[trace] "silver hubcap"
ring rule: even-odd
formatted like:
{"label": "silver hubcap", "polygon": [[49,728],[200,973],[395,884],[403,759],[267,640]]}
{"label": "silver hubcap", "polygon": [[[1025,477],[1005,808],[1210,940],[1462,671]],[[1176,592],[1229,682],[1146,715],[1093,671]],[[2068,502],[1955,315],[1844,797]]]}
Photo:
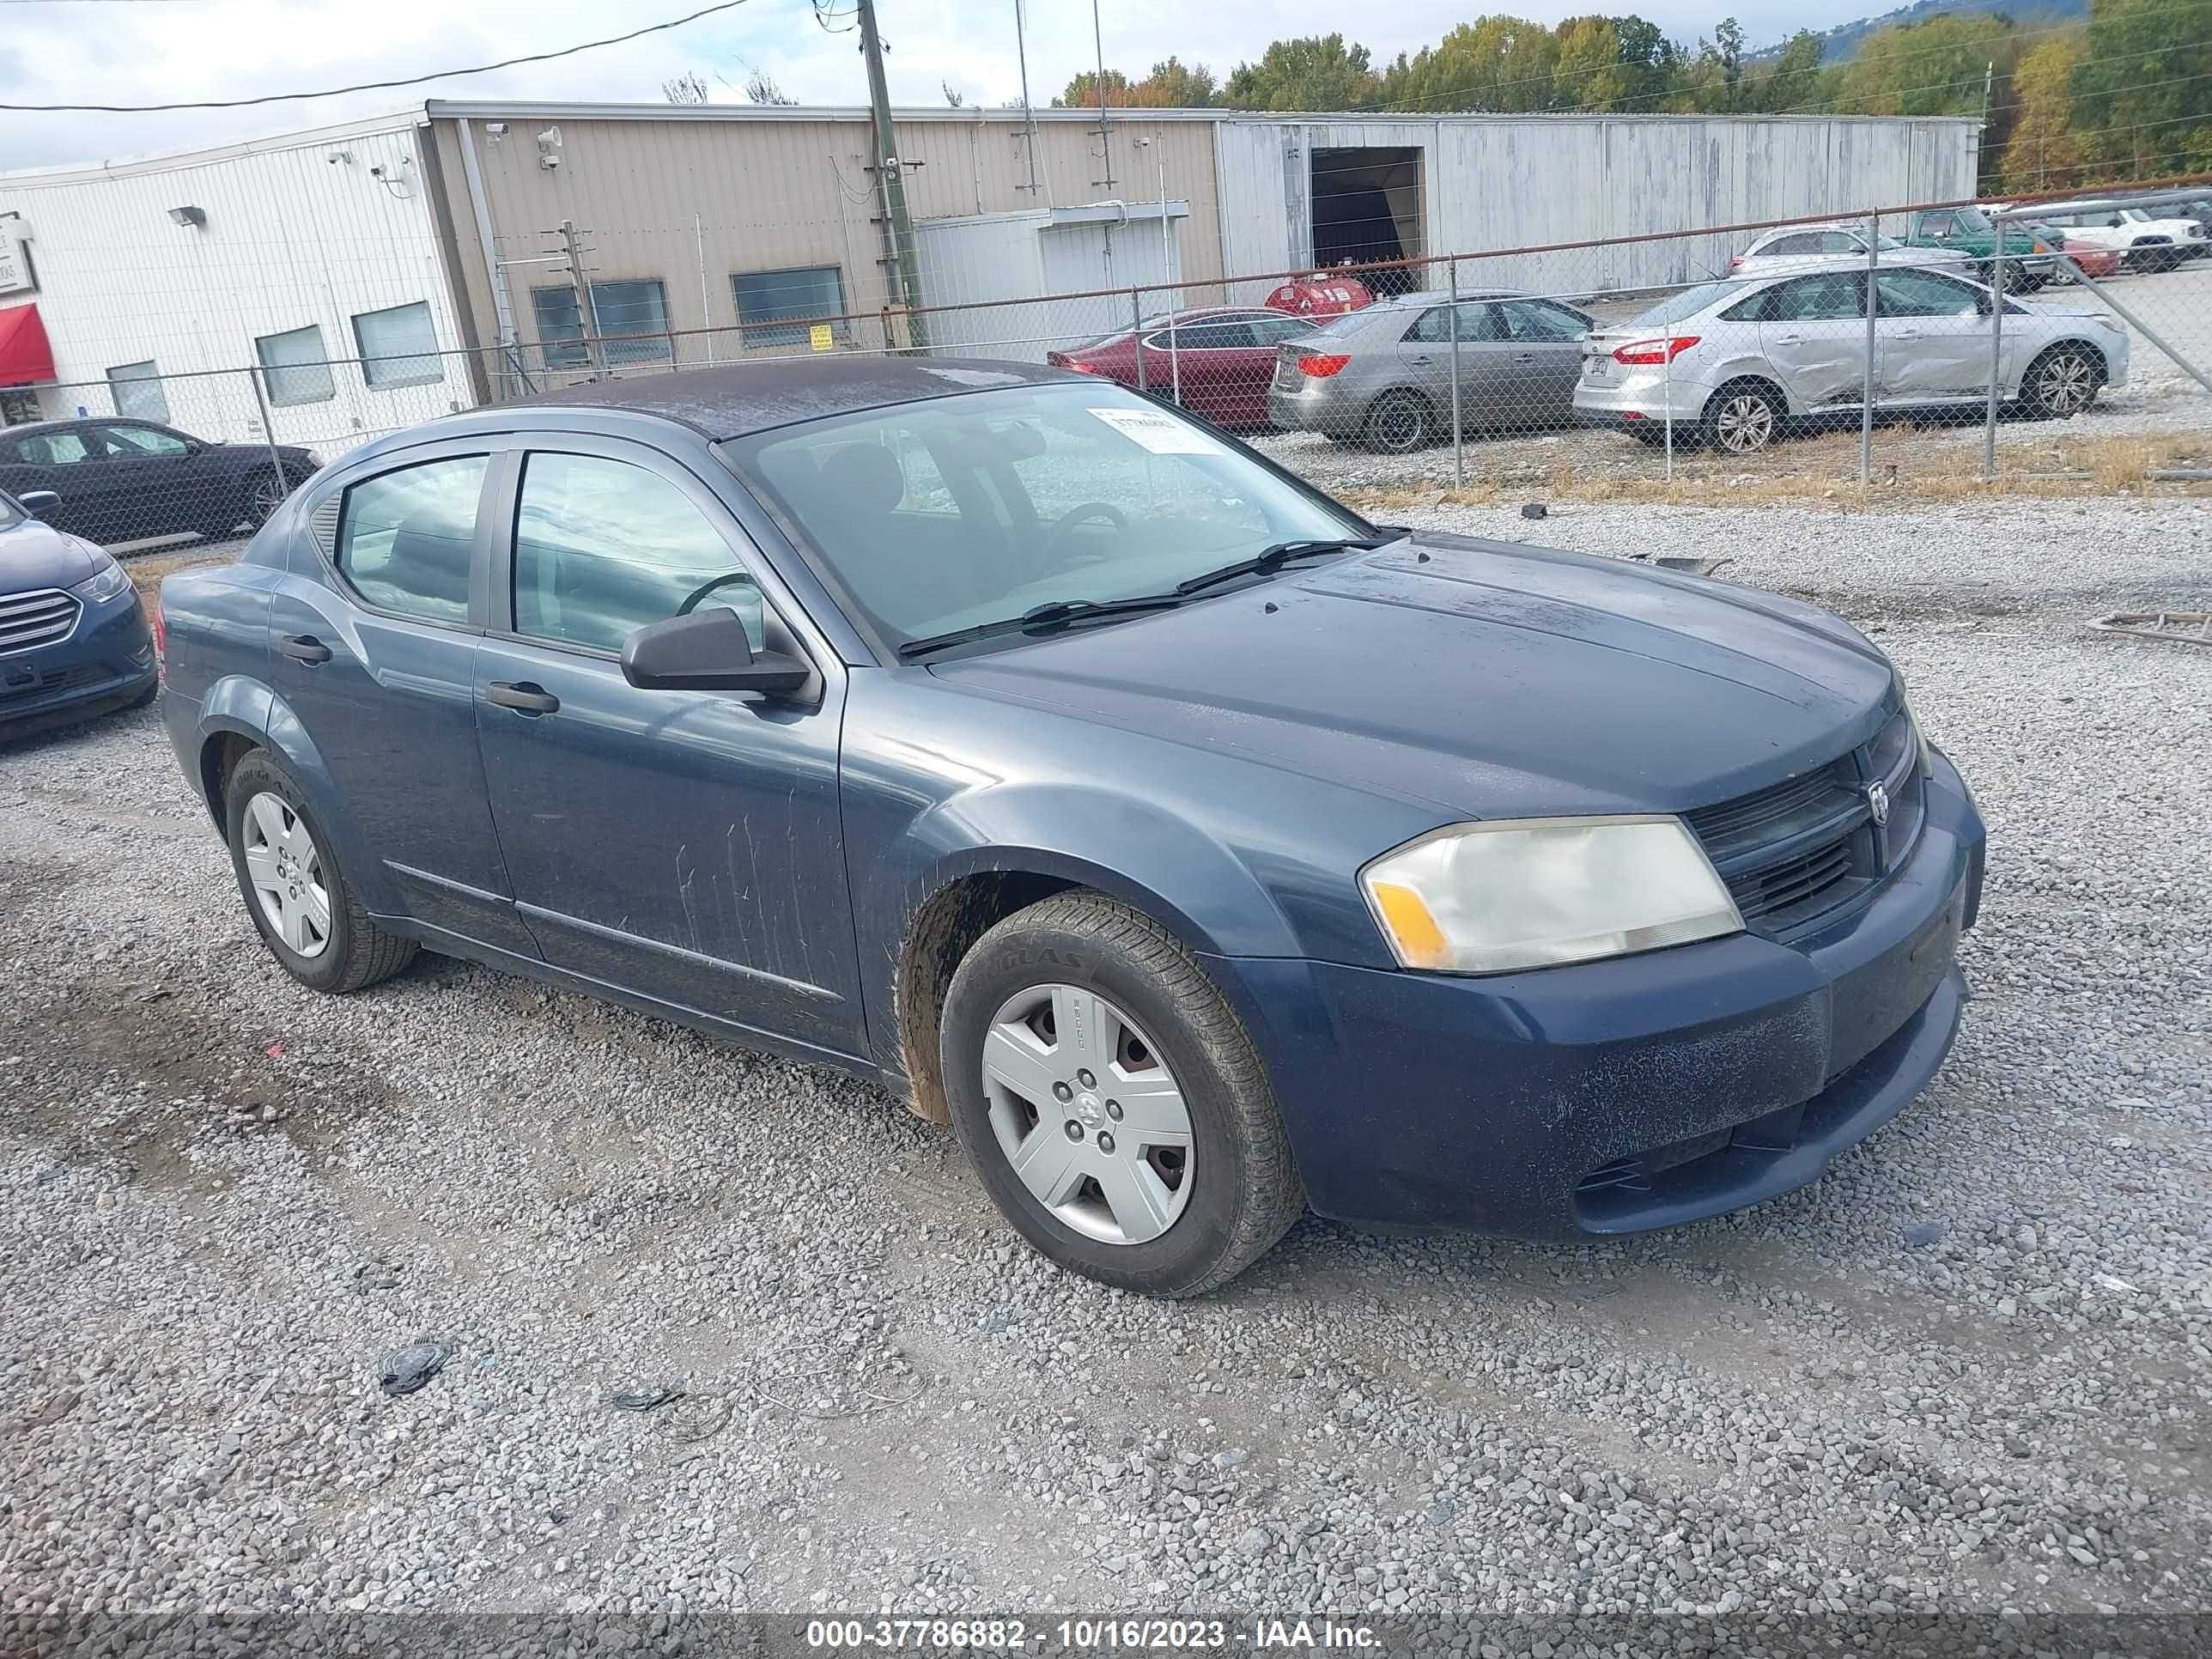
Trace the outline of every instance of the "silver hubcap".
{"label": "silver hubcap", "polygon": [[2094,392],[2094,380],[2089,364],[2079,356],[2069,353],[2050,360],[2044,367],[2039,382],[2039,394],[2045,407],[2055,412],[2071,415],[2087,405]]}
{"label": "silver hubcap", "polygon": [[1765,398],[1753,394],[1739,394],[1726,400],[1717,412],[1715,422],[1716,434],[1723,448],[1742,453],[1763,448],[1773,436],[1775,420],[1772,407]]}
{"label": "silver hubcap", "polygon": [[1419,410],[1401,399],[1386,405],[1376,417],[1376,427],[1378,447],[1394,452],[1407,451],[1417,446],[1422,432],[1422,420]]}
{"label": "silver hubcap", "polygon": [[252,885],[268,925],[295,955],[315,958],[327,947],[331,924],[331,907],[321,856],[305,825],[289,804],[276,794],[265,792],[252,796],[246,807],[244,829],[244,860]]}
{"label": "silver hubcap", "polygon": [[1115,1244],[1140,1244],[1164,1235],[1182,1216],[1192,1188],[1194,1129],[1183,1097],[1163,1057],[1146,1035],[1115,1006],[1086,989],[1061,983],[1029,988],[1009,999],[995,1014],[986,1038],[981,1068],[992,1129],[1016,1176],[1056,1218],[1088,1238]]}
{"label": "silver hubcap", "polygon": [[262,480],[256,487],[251,501],[251,512],[257,525],[266,519],[285,498],[287,492],[282,484],[273,478]]}

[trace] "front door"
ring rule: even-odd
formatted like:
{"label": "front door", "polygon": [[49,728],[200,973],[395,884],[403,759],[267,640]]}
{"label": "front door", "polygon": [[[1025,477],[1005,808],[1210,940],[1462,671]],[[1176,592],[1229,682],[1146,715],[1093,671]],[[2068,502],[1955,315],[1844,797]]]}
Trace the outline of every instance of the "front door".
{"label": "front door", "polygon": [[[1877,337],[1881,343],[1880,385],[1883,399],[1893,402],[1942,401],[1987,394],[1993,344],[1993,319],[1981,309],[1986,291],[1931,271],[1900,267],[1879,272],[1875,281]],[[2013,342],[2004,342],[2008,356]]]}
{"label": "front door", "polygon": [[210,487],[219,470],[203,459],[203,448],[178,433],[144,423],[120,421],[96,423],[94,429],[104,441],[108,455],[100,479],[112,507],[119,541],[215,529],[214,520],[227,516],[233,526],[244,517],[242,500],[218,503]]}
{"label": "front door", "polygon": [[1571,309],[1538,298],[1498,301],[1509,346],[1507,359],[1513,378],[1512,408],[1516,410],[1516,424],[1559,425],[1573,418],[1571,398],[1582,369],[1583,343],[1588,334],[1588,325]]}
{"label": "front door", "polygon": [[1759,335],[1762,351],[1799,409],[1861,403],[1865,398],[1869,363],[1866,325],[1863,307],[1863,272],[1841,270],[1796,277],[1770,291],[1760,313]]}
{"label": "front door", "polygon": [[302,546],[274,590],[269,611],[270,673],[276,692],[323,758],[362,852],[379,860],[409,915],[436,928],[532,957],[536,945],[517,919],[490,812],[473,717],[472,682],[481,625],[471,607],[471,572],[489,533],[481,504],[498,468],[489,444],[479,438],[409,453],[405,462],[348,481],[335,496],[338,509],[324,562]]}
{"label": "front door", "polygon": [[623,677],[619,649],[634,629],[708,605],[727,605],[744,618],[756,643],[799,648],[756,579],[758,554],[704,483],[656,453],[619,441],[561,435],[523,456],[510,558],[495,564],[494,606],[512,625],[487,638],[476,664],[476,715],[496,820],[521,911],[549,961],[601,982],[703,1015],[732,1029],[850,1055],[865,1049],[842,846],[838,769],[843,671],[830,662],[811,699],[771,702],[748,694],[638,690]]}

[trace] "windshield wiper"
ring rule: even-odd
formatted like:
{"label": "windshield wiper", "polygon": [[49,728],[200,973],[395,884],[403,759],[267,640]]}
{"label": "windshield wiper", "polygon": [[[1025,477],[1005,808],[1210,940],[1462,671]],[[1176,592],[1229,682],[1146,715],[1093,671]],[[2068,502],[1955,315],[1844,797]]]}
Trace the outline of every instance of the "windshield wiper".
{"label": "windshield wiper", "polygon": [[1076,622],[1129,615],[1173,608],[1183,603],[1181,593],[1163,593],[1103,600],[1052,600],[1036,605],[1018,616],[999,619],[905,642],[896,648],[900,659],[909,659],[951,646],[1008,633],[1055,630]]}
{"label": "windshield wiper", "polygon": [[1248,574],[1270,574],[1297,560],[1334,555],[1352,550],[1372,550],[1401,537],[1406,532],[1376,538],[1303,538],[1273,544],[1255,555],[1184,580],[1175,588],[1177,594],[1188,596]]}

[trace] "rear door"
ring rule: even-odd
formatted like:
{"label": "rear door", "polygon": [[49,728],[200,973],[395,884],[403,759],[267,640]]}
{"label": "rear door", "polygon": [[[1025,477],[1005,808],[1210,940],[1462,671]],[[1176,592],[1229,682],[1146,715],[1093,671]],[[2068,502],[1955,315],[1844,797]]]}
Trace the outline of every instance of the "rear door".
{"label": "rear door", "polygon": [[1942,401],[1987,394],[1993,343],[1993,319],[1980,309],[1984,291],[1929,270],[1904,267],[1881,270],[1875,279],[1875,331],[1880,344],[1879,386],[1883,400],[1893,402]]}
{"label": "rear door", "polygon": [[[496,820],[521,911],[550,962],[600,981],[686,1009],[731,1029],[846,1054],[865,1049],[840,812],[838,757],[845,681],[833,653],[768,601],[764,562],[726,507],[699,478],[659,452],[620,440],[533,434],[490,586],[497,623],[477,659],[474,707]],[[736,610],[756,642],[803,653],[817,665],[811,694],[772,702],[747,693],[643,690],[628,684],[618,661],[623,641],[636,629],[710,604]]]}
{"label": "rear door", "polygon": [[[221,516],[210,483],[216,468],[202,447],[183,434],[145,422],[113,421],[94,423],[94,429],[106,446],[107,464],[101,479],[125,539],[163,536],[212,528],[210,519]],[[243,517],[242,501],[228,520],[234,525]]]}
{"label": "rear door", "polygon": [[483,628],[482,571],[504,470],[501,440],[482,436],[416,448],[333,482],[307,504],[313,535],[294,540],[293,564],[273,595],[268,617],[272,684],[325,761],[351,829],[381,866],[410,915],[430,926],[531,957],[536,946],[518,920],[489,809],[472,707],[473,670]]}
{"label": "rear door", "polygon": [[1520,424],[1557,425],[1572,419],[1571,398],[1581,371],[1583,345],[1589,333],[1588,322],[1570,308],[1548,301],[1525,299],[1498,301],[1498,311],[1508,337],[1510,362],[1516,379]]}
{"label": "rear door", "polygon": [[[1157,394],[1174,397],[1182,407],[1224,425],[1252,424],[1264,417],[1266,375],[1272,371],[1273,354],[1257,351],[1257,338],[1249,322],[1234,319],[1214,319],[1155,331],[1146,337],[1147,389]],[[1266,367],[1254,367],[1262,358]]]}
{"label": "rear door", "polygon": [[1761,350],[1797,409],[1863,402],[1868,372],[1867,333],[1863,310],[1864,272],[1854,269],[1797,276],[1770,290],[1761,311],[1759,330]]}

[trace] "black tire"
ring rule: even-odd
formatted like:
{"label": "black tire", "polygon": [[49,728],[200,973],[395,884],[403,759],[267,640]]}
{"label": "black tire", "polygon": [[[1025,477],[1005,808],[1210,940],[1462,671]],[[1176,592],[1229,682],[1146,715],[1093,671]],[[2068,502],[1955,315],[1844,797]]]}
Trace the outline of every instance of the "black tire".
{"label": "black tire", "polygon": [[1433,443],[1436,422],[1428,401],[1419,393],[1402,388],[1386,392],[1371,405],[1361,431],[1364,446],[1378,453],[1400,455],[1411,453]]}
{"label": "black tire", "polygon": [[[995,1203],[1028,1242],[1060,1266],[1111,1285],[1156,1297],[1195,1297],[1226,1283],[1272,1247],[1304,1212],[1306,1201],[1263,1066],[1238,1018],[1191,955],[1163,927],[1139,911],[1094,891],[1075,890],[1051,897],[1000,921],[970,948],[954,973],[939,1023],[939,1061],[957,1135]],[[1179,1215],[1159,1236],[1144,1243],[1100,1242],[1061,1222],[1018,1177],[993,1127],[981,1068],[987,1036],[1001,1007],[1031,987],[1069,984],[1112,1002],[1152,1036],[1191,1116],[1192,1142],[1184,1178],[1194,1183]]]}
{"label": "black tire", "polygon": [[2108,373],[2101,356],[2088,347],[2068,342],[2047,349],[2033,362],[2022,380],[2021,395],[2030,410],[2043,418],[2069,418],[2087,410],[2094,402]]}
{"label": "black tire", "polygon": [[[339,868],[329,838],[289,771],[265,750],[256,750],[240,762],[231,775],[226,794],[226,835],[239,887],[249,915],[274,957],[296,981],[312,989],[331,994],[347,994],[389,978],[409,965],[420,950],[416,942],[385,932],[367,915]],[[307,830],[320,864],[323,887],[329,898],[329,930],[322,948],[312,956],[301,953],[274,932],[248,872],[246,854],[246,821],[250,801],[265,793],[283,801]]]}
{"label": "black tire", "polygon": [[1733,454],[1749,454],[1765,450],[1781,436],[1787,415],[1786,404],[1774,386],[1755,379],[1729,382],[1716,392],[1707,404],[1700,425],[1701,441],[1710,448]]}

